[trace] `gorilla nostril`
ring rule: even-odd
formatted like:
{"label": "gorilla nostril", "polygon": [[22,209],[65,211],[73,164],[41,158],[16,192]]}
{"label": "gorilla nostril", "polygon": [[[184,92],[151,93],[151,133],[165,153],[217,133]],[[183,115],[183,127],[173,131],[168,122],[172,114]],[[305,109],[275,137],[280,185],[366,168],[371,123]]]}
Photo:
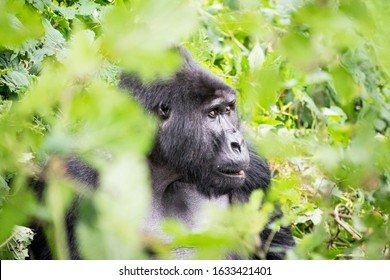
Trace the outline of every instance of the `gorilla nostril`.
{"label": "gorilla nostril", "polygon": [[236,142],[232,142],[231,145],[232,150],[238,153],[242,152],[241,151],[241,146],[240,144]]}

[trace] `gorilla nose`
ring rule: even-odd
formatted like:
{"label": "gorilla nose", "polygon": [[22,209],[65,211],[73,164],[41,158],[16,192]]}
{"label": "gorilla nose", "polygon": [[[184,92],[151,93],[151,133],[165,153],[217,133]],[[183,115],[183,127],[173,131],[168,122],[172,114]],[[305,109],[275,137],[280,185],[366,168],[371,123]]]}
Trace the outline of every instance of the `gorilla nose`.
{"label": "gorilla nose", "polygon": [[241,145],[237,142],[231,142],[231,144],[230,144],[233,151],[237,153],[241,153]]}

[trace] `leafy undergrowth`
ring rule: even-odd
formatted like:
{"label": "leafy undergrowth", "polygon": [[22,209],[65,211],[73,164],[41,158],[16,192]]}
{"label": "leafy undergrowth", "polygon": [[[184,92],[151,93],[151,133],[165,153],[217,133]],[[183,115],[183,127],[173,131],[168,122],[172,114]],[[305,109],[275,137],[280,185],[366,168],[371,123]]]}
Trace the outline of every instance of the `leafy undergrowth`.
{"label": "leafy undergrowth", "polygon": [[[0,0],[0,140],[0,258],[24,258],[31,233],[15,230],[15,225],[28,226],[35,219],[44,223],[56,258],[68,258],[64,216],[70,202],[81,190],[60,176],[62,159],[75,154],[98,169],[102,175],[102,186],[96,194],[84,193],[86,198],[77,231],[83,257],[92,259],[147,258],[143,249],[145,244],[156,249],[162,257],[169,257],[171,247],[141,233],[138,226],[147,209],[150,198],[145,157],[151,147],[156,124],[139,106],[127,98],[116,87],[119,69],[138,72],[144,79],[171,74],[179,64],[179,58],[170,50],[179,42],[188,48],[200,64],[217,74],[239,91],[239,110],[244,130],[254,147],[269,160],[273,173],[272,188],[266,195],[268,202],[260,212],[255,207],[263,195],[256,192],[249,205],[222,214],[215,209],[209,214],[212,222],[202,234],[189,232],[175,221],[167,221],[166,230],[177,239],[175,244],[197,244],[199,258],[220,258],[239,245],[246,252],[252,252],[258,243],[256,232],[262,228],[271,210],[278,204],[286,215],[273,225],[276,231],[280,225],[291,224],[298,245],[287,256],[292,259],[389,259],[390,227],[388,220],[390,205],[390,150],[389,133],[390,111],[390,55],[387,50],[390,44],[389,19],[390,4],[385,1],[341,0],[242,0],[173,1],[77,0]],[[48,166],[45,172],[49,187],[40,200],[33,194],[30,179],[38,177],[44,166]],[[107,162],[108,152],[113,159]]]}

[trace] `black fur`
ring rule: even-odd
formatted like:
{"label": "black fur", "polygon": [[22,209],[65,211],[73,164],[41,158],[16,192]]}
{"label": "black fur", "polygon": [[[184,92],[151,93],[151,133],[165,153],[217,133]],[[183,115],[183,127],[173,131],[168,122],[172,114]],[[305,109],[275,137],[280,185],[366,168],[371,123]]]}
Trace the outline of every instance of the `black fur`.
{"label": "black fur", "polygon": [[[97,171],[85,164],[79,160],[73,158],[66,161],[66,168],[65,172],[80,183],[92,189],[96,188],[98,185],[99,175]],[[33,227],[35,233],[33,241],[29,248],[29,259],[45,260],[53,259],[53,256],[44,232],[44,225],[41,221],[37,221]],[[75,260],[80,258],[77,246],[75,230],[75,222],[77,218],[79,204],[81,198],[77,197],[73,202],[72,205],[67,212],[65,217],[66,221],[69,254],[70,258]],[[43,200],[43,193],[46,185],[43,177],[33,183],[34,190],[37,195],[39,200]]]}
{"label": "black fur", "polygon": [[[147,231],[159,223],[161,217],[173,216],[190,225],[196,224],[198,207],[203,203],[213,200],[231,203],[247,201],[252,191],[259,188],[266,191],[270,182],[270,171],[266,162],[247,146],[240,132],[240,125],[235,106],[236,92],[216,76],[197,65],[187,51],[181,47],[180,51],[184,58],[184,65],[174,76],[164,80],[160,79],[145,84],[135,75],[121,74],[119,86],[126,90],[148,110],[160,118],[160,126],[156,136],[155,144],[148,158],[152,176],[153,200],[153,209],[145,224]],[[270,245],[270,250],[264,255],[268,259],[284,259],[286,250],[293,246],[294,242],[289,228],[282,228],[279,232],[273,233],[268,229],[260,234],[263,250],[265,244]],[[70,160],[67,167],[68,174],[82,183],[93,186],[98,185],[98,174],[92,169],[76,160]],[[75,214],[71,211],[67,221],[70,232],[70,246],[72,251],[76,246],[73,229]],[[34,251],[40,250],[37,238],[32,247]],[[43,258],[47,255],[34,253],[39,258]],[[71,257],[77,258],[73,251]]]}

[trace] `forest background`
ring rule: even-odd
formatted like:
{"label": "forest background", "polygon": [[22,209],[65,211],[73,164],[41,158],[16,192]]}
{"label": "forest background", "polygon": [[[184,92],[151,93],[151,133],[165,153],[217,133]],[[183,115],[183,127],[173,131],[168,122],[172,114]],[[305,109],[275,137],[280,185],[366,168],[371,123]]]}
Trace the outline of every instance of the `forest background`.
{"label": "forest background", "polygon": [[[389,259],[390,157],[389,125],[390,119],[390,30],[390,1],[334,0],[186,0],[182,1],[140,0],[0,0],[0,259],[25,259],[28,255],[27,248],[34,234],[29,227],[33,220],[42,220],[56,259],[68,259],[64,215],[76,194],[85,196],[76,230],[82,256],[87,259],[148,259],[143,249],[145,245],[152,247],[159,258],[169,258],[174,246],[197,246],[197,259],[221,259],[228,251],[239,250],[257,254],[258,232],[263,228],[271,210],[279,204],[285,215],[271,226],[275,231],[282,225],[291,224],[297,246],[287,254],[289,259]],[[145,80],[173,73],[180,64],[180,59],[171,49],[178,44],[186,46],[199,63],[223,79],[239,91],[239,112],[245,133],[261,154],[269,160],[273,177],[271,190],[265,194],[256,192],[248,204],[225,212],[211,209],[207,227],[202,232],[192,233],[177,221],[165,221],[164,230],[175,239],[168,245],[155,238],[145,238],[139,230],[139,223],[145,215],[150,197],[149,180],[145,158],[152,144],[156,122],[116,87],[120,70],[137,71]],[[70,155],[77,155],[100,171],[102,177],[100,189],[95,194],[79,188],[61,175],[63,159]],[[40,175],[45,165],[48,187],[40,200],[33,194],[30,181]],[[267,201],[259,211],[258,206],[264,195]],[[106,153],[113,157],[107,162]]]}

